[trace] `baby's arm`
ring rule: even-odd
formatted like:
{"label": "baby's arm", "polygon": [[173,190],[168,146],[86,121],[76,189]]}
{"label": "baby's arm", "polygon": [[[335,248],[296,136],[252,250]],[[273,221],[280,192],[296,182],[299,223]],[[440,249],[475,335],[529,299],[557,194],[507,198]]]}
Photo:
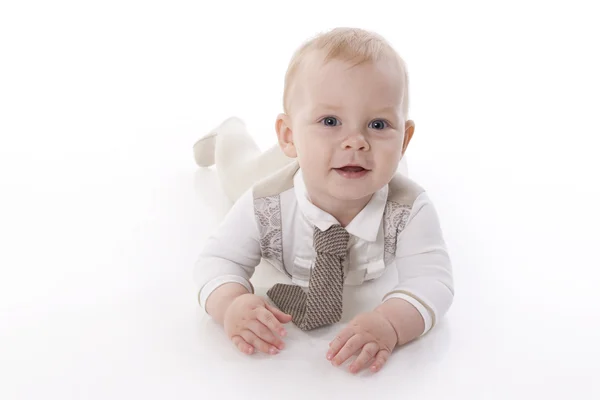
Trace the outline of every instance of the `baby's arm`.
{"label": "baby's arm", "polygon": [[281,338],[287,334],[282,324],[292,321],[290,316],[269,305],[262,297],[254,295],[250,279],[261,259],[258,227],[255,219],[252,191],[248,190],[234,205],[223,222],[216,231],[208,240],[200,255],[195,267],[195,275],[199,290],[199,303],[213,319],[224,327],[224,331],[240,351],[247,354],[253,354],[255,350],[271,354],[276,354],[285,347]]}
{"label": "baby's arm", "polygon": [[404,230],[398,235],[396,251],[396,266],[398,273],[398,284],[384,296],[383,302],[376,310],[384,315],[394,327],[398,336],[398,345],[402,345],[428,332],[445,314],[452,304],[454,293],[452,267],[436,211],[427,194],[423,193],[416,200]]}
{"label": "baby's arm", "polygon": [[233,206],[217,229],[207,240],[196,262],[194,270],[195,281],[199,290],[198,299],[201,307],[218,322],[222,323],[223,314],[229,303],[238,296],[247,293],[253,293],[253,289],[250,279],[261,259],[258,230],[254,215],[253,196],[249,189]]}
{"label": "baby's arm", "polygon": [[205,308],[207,313],[217,322],[222,326],[224,323],[225,313],[233,301],[238,297],[244,294],[250,293],[246,287],[237,283],[232,282],[226,283],[214,290],[207,299]]}
{"label": "baby's arm", "polygon": [[340,365],[359,351],[358,357],[349,365],[349,370],[355,373],[370,364],[370,368],[374,373],[381,369],[396,346],[405,344],[429,331],[448,310],[453,300],[453,281],[450,261],[443,238],[437,215],[427,195],[423,193],[415,201],[406,225],[402,232],[398,235],[395,261],[398,274],[398,281],[391,291],[384,296],[383,301],[374,311],[357,315],[331,342],[326,356],[335,366]]}

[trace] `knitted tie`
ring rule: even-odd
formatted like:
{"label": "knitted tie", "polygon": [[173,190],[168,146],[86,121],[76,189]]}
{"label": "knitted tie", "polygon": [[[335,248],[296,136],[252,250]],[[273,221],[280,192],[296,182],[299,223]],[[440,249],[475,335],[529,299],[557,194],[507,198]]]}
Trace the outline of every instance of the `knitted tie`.
{"label": "knitted tie", "polygon": [[315,265],[311,272],[309,281],[308,294],[299,286],[277,283],[266,293],[280,310],[292,316],[292,321],[301,329],[305,331],[338,322],[342,315],[342,297],[344,276],[342,262],[346,256],[349,233],[339,225],[333,225],[327,231],[322,231],[315,227],[314,236],[314,244],[317,255]]}

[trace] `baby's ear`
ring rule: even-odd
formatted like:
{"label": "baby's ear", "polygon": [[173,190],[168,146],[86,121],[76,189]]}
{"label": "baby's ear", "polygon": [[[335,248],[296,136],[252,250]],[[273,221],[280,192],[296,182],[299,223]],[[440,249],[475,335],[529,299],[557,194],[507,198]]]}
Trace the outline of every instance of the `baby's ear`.
{"label": "baby's ear", "polygon": [[414,121],[410,120],[407,120],[405,124],[404,141],[403,140],[402,151],[403,156],[412,138],[414,133],[415,125]]}
{"label": "baby's ear", "polygon": [[289,116],[285,114],[279,114],[277,118],[275,126],[279,144],[281,148],[285,155],[291,158],[297,158],[297,153],[296,148],[294,144],[293,137],[293,133],[291,129],[291,122]]}

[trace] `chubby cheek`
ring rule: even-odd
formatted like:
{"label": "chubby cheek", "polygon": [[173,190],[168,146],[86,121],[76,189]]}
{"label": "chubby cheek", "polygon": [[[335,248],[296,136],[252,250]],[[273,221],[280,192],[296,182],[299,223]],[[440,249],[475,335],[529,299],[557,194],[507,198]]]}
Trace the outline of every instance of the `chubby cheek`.
{"label": "chubby cheek", "polygon": [[299,162],[302,169],[311,171],[313,175],[318,174],[325,175],[330,167],[331,157],[330,145],[329,147],[326,143],[322,143],[317,138],[306,135],[296,144]]}
{"label": "chubby cheek", "polygon": [[382,179],[387,179],[392,177],[396,171],[401,158],[401,148],[402,144],[399,142],[397,143],[394,141],[380,147],[377,152],[376,160],[376,164],[380,173]]}

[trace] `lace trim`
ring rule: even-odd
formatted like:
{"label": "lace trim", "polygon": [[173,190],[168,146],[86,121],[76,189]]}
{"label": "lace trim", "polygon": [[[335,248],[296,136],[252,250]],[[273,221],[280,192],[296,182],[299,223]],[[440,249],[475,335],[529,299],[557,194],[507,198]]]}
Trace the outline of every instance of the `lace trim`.
{"label": "lace trim", "polygon": [[278,194],[273,196],[254,199],[254,204],[255,214],[258,224],[261,251],[264,258],[270,258],[279,261],[283,267],[282,227],[280,199]]}
{"label": "lace trim", "polygon": [[385,263],[387,264],[391,262],[395,256],[396,251],[397,237],[399,233],[403,231],[405,227],[411,212],[411,206],[403,205],[393,201],[388,201],[384,213],[384,255]]}
{"label": "lace trim", "polygon": [[[283,268],[282,224],[281,219],[281,208],[279,195],[254,199],[255,210],[255,214],[258,224],[262,257],[277,260]],[[403,231],[405,227],[411,212],[411,206],[403,205],[393,201],[388,201],[384,213],[384,260],[387,265],[395,258],[397,239],[398,235]]]}

